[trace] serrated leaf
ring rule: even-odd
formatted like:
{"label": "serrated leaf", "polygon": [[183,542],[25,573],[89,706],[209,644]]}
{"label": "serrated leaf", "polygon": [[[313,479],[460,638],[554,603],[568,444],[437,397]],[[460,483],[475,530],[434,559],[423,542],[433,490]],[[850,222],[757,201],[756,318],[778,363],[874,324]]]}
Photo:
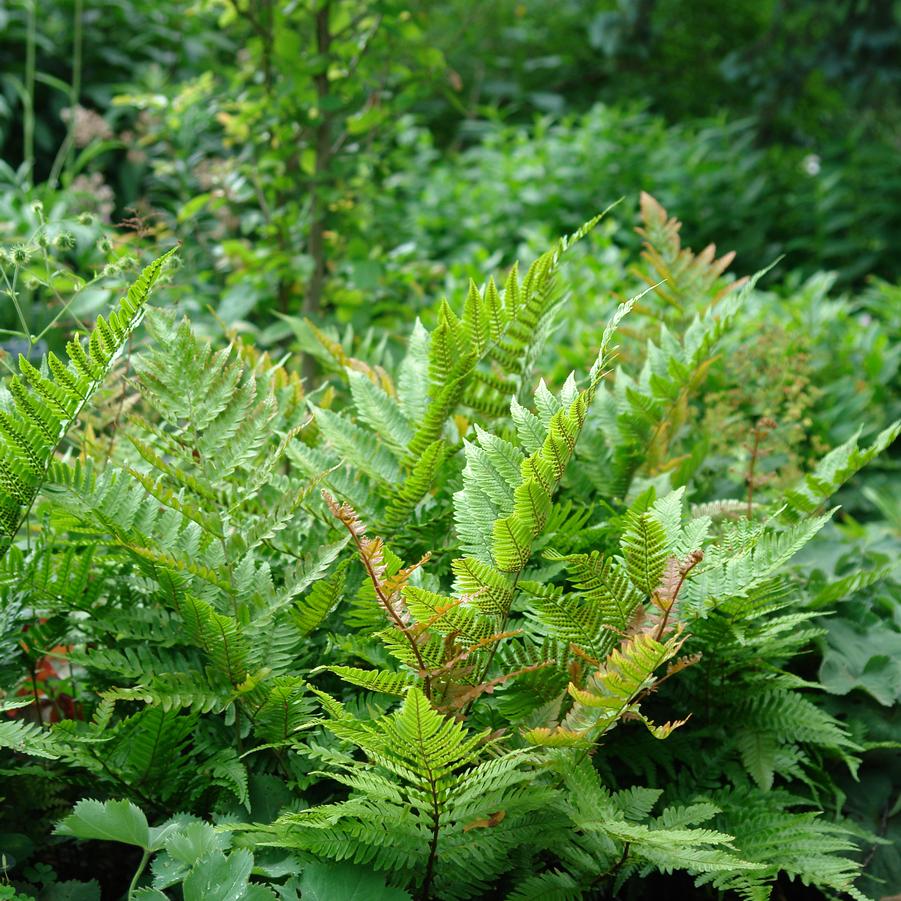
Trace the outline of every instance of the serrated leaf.
{"label": "serrated leaf", "polygon": [[101,801],[86,799],[77,803],[72,813],[57,824],[55,833],[82,839],[90,839],[118,842],[137,846],[147,851],[152,850],[150,829],[146,817],[141,809],[128,800]]}

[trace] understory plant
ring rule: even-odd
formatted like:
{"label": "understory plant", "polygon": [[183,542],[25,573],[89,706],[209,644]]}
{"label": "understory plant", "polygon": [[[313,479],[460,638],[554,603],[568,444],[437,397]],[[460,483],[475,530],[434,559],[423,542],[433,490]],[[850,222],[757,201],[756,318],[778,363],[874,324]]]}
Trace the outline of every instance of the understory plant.
{"label": "understory plant", "polygon": [[[0,500],[5,554],[0,568],[4,774],[7,892],[55,892],[50,862],[64,860],[73,838],[122,842],[128,873],[84,866],[83,897],[171,898],[562,899],[641,896],[650,878],[751,899],[769,898],[776,883],[865,898],[856,881],[879,837],[846,815],[842,782],[867,757],[871,737],[830,709],[807,652],[828,637],[822,613],[890,575],[864,560],[815,579],[792,562],[838,515],[831,496],[898,437],[898,422],[863,441],[856,434],[824,453],[805,435],[788,432],[775,453],[792,452],[792,467],[766,468],[774,413],[737,403],[726,420],[744,435],[749,454],[737,475],[715,434],[744,370],[721,354],[759,299],[755,281],[729,280],[726,259],[680,247],[677,224],[645,197],[643,292],[610,308],[594,330],[596,351],[580,371],[549,385],[539,376],[571,299],[560,288],[558,268],[598,220],[562,240],[525,270],[470,286],[464,298],[437,305],[431,330],[417,320],[399,357],[384,341],[363,354],[308,323],[333,376],[310,391],[288,358],[276,359],[231,334],[219,349],[148,296],[170,265],[172,251],[146,269],[116,310],[39,367],[23,359],[7,383],[0,423]],[[114,369],[124,384],[115,421],[87,411]],[[120,369],[116,363],[143,317],[147,335]]]}

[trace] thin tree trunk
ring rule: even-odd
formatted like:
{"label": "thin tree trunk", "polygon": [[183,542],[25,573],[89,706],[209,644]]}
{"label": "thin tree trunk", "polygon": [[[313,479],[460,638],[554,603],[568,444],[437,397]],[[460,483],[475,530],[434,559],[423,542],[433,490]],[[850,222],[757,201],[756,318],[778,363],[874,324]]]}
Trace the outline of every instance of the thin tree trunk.
{"label": "thin tree trunk", "polygon": [[[324,61],[322,70],[314,77],[320,117],[315,134],[315,166],[310,192],[311,201],[310,212],[311,219],[308,247],[313,263],[312,272],[303,304],[304,316],[315,315],[321,311],[326,272],[325,234],[326,228],[327,205],[322,195],[322,189],[326,184],[332,156],[331,141],[331,114],[326,103],[329,93],[328,68],[327,58],[330,51],[332,35],[330,29],[330,1],[326,0],[315,16],[316,40],[317,52]],[[316,370],[316,360],[310,355],[306,355],[303,362],[302,373],[307,384],[311,386]]]}
{"label": "thin tree trunk", "polygon": [[[331,162],[331,114],[325,107],[329,92],[327,62],[324,69],[314,77],[321,119],[316,129],[315,142],[315,166],[313,183],[311,187],[311,219],[309,243],[309,251],[313,261],[313,269],[303,307],[304,314],[316,314],[321,308],[326,269],[324,234],[326,230],[327,205],[321,196]],[[326,0],[315,16],[317,53],[327,59],[331,44],[330,19],[330,3]]]}

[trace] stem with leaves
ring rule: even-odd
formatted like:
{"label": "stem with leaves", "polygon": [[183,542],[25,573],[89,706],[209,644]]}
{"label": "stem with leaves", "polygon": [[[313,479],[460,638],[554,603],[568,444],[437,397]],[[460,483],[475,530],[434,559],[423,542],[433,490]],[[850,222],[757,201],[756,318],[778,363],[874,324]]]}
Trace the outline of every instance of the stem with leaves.
{"label": "stem with leaves", "polygon": [[755,426],[752,433],[753,441],[750,451],[750,458],[745,479],[747,487],[747,517],[750,521],[753,516],[753,501],[754,489],[758,483],[755,472],[760,453],[760,446],[762,441],[770,431],[776,428],[777,424],[774,420],[768,417],[762,417]]}
{"label": "stem with leaves", "polygon": [[[390,593],[386,589],[384,577],[385,573],[381,540],[366,537],[366,528],[353,509],[347,504],[339,504],[327,491],[323,491],[322,495],[332,513],[340,520],[349,533],[368,576],[380,605],[384,608],[389,618],[408,643],[419,670],[419,674],[423,681],[423,694],[431,701],[432,692],[431,673],[423,657],[416,638],[397,610],[395,601],[399,598],[399,587]],[[409,574],[428,559],[427,555],[418,563],[399,574],[400,585]]]}

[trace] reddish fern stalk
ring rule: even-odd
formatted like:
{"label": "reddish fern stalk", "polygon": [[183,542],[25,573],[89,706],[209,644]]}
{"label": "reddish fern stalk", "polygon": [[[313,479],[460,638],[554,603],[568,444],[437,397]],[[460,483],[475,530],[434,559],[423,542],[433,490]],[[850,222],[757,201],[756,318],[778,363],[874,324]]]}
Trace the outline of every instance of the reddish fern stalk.
{"label": "reddish fern stalk", "polygon": [[377,598],[393,624],[406,639],[417,662],[420,676],[423,680],[423,694],[431,701],[431,679],[430,672],[421,653],[416,636],[408,625],[409,614],[403,601],[402,589],[411,574],[429,559],[430,554],[426,553],[418,563],[400,570],[392,576],[388,576],[384,556],[384,545],[381,537],[369,538],[366,534],[366,527],[354,509],[347,503],[340,504],[324,489],[322,495],[331,512],[338,518],[348,531],[374,589]]}

